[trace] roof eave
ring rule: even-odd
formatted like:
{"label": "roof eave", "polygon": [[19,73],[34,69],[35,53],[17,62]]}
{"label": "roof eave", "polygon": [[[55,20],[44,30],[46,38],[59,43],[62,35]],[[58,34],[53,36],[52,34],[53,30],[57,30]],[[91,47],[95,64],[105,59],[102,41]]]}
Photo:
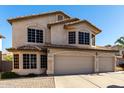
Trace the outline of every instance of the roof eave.
{"label": "roof eave", "polygon": [[66,25],[66,26],[70,26],[81,23],[86,23],[90,25],[94,28],[95,28],[97,32],[95,33],[98,34],[102,32],[102,30],[98,28],[86,20],[81,20],[81,21],[73,23],[67,24]]}
{"label": "roof eave", "polygon": [[60,13],[67,17],[68,18],[72,18],[70,16],[61,11],[56,11],[52,12],[44,13],[31,15],[26,16],[22,16],[14,18],[7,19],[7,20],[12,26],[12,22],[15,22],[13,21],[18,20],[28,18],[39,16],[44,15],[53,14],[57,14],[58,13],[59,14]]}
{"label": "roof eave", "polygon": [[62,48],[66,49],[79,50],[86,50],[95,51],[99,51],[112,52],[118,52],[118,50],[109,50],[97,49],[90,49],[78,48],[73,48],[63,47],[59,47],[47,46],[47,48],[56,48],[61,49]]}
{"label": "roof eave", "polygon": [[85,50],[98,51],[103,51],[114,52],[118,52],[120,51],[116,49],[112,49],[104,48],[106,49],[102,48],[94,48],[80,47],[70,46],[62,45],[58,45],[50,44],[46,44],[45,47],[50,48],[59,48],[70,49],[81,50]]}
{"label": "roof eave", "polygon": [[53,23],[51,23],[47,25],[48,27],[48,28],[54,25],[59,24],[71,22],[76,21],[81,19],[75,18],[71,18],[73,19],[68,19],[60,21]]}
{"label": "roof eave", "polygon": [[7,51],[11,52],[24,51],[40,51],[42,50],[34,49],[17,49],[13,48],[10,48],[6,49]]}
{"label": "roof eave", "polygon": [[5,38],[5,37],[1,35],[0,34],[0,38],[6,39]]}

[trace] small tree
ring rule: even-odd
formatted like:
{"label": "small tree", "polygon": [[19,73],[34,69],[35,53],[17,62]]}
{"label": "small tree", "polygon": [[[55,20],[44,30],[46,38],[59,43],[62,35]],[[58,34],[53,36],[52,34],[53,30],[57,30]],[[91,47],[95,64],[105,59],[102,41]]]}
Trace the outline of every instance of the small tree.
{"label": "small tree", "polygon": [[7,55],[4,57],[5,61],[12,61],[13,57],[12,55]]}
{"label": "small tree", "polygon": [[115,44],[121,47],[124,47],[124,36],[120,37],[120,38],[116,40]]}

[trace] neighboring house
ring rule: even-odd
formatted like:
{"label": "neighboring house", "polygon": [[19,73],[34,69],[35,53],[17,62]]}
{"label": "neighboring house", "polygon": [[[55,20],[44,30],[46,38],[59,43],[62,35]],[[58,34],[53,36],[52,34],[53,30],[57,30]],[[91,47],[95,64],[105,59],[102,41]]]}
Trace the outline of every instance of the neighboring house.
{"label": "neighboring house", "polygon": [[12,57],[12,53],[6,51],[2,51],[2,56],[1,54],[2,59],[0,65],[1,65],[0,70],[0,71],[5,72],[10,72],[12,69],[12,62],[10,60],[11,58],[9,57]]}
{"label": "neighboring house", "polygon": [[10,52],[4,51],[2,53],[2,60],[5,61],[6,61],[6,57],[8,56],[12,56],[14,55]]}
{"label": "neighboring house", "polygon": [[6,49],[11,52],[12,52],[14,57],[13,64],[13,69],[12,71],[17,73],[21,75],[25,75],[30,73],[39,74],[45,73],[50,74],[73,74],[90,73],[103,72],[114,71],[115,69],[115,53],[119,51],[116,50],[111,48],[99,47],[95,45],[95,41],[96,35],[100,33],[102,31],[101,30],[86,20],[81,20],[77,18],[72,18],[68,15],[64,13],[61,11],[56,11],[54,12],[50,12],[41,14],[25,16],[18,17],[16,18],[8,19],[8,21],[12,26],[12,48]]}
{"label": "neighboring house", "polygon": [[117,57],[117,66],[120,64],[124,64],[124,48],[120,48],[122,49],[119,49],[119,54],[115,57]]}
{"label": "neighboring house", "polygon": [[0,35],[0,72],[2,69],[1,70],[2,66],[1,68],[2,65],[2,38],[6,38],[4,36]]}
{"label": "neighboring house", "polygon": [[119,52],[123,59],[124,57],[124,48],[122,48],[122,50],[121,48]]}

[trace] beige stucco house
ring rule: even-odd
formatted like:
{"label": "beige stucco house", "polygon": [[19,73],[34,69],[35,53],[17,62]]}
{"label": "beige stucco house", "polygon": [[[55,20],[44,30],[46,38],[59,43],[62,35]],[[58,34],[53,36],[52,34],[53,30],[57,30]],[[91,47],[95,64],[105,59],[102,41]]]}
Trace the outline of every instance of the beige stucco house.
{"label": "beige stucco house", "polygon": [[26,75],[32,73],[36,74],[40,74],[44,73],[56,75],[61,74],[77,74],[88,73],[103,72],[114,71],[115,69],[115,53],[119,51],[116,50],[111,48],[99,47],[95,45],[96,35],[100,33],[102,31],[101,30],[86,20],[81,20],[77,18],[73,18],[61,11],[54,11],[56,12],[51,12],[33,15],[26,16],[22,16],[15,18],[8,19],[8,21],[12,26],[12,48],[6,49],[11,52],[12,52],[14,57],[13,62],[13,69],[12,71],[17,73],[21,75]]}

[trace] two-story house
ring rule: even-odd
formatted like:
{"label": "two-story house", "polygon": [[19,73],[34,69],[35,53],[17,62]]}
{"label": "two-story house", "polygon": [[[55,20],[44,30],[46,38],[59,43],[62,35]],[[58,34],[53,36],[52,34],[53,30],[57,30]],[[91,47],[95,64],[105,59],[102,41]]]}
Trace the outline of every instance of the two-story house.
{"label": "two-story house", "polygon": [[8,21],[12,26],[12,48],[6,49],[11,52],[12,52],[14,57],[13,64],[13,69],[12,71],[22,75],[25,75],[30,73],[39,74],[45,73],[50,74],[75,74],[88,73],[103,72],[114,71],[115,69],[115,53],[118,52],[118,51],[111,48],[99,47],[95,45],[95,41],[96,35],[100,33],[102,31],[101,30],[86,20],[81,20],[77,18],[72,18],[68,15],[61,11],[54,11],[56,12],[51,12],[40,14],[26,16],[22,16],[15,18],[8,19]]}

